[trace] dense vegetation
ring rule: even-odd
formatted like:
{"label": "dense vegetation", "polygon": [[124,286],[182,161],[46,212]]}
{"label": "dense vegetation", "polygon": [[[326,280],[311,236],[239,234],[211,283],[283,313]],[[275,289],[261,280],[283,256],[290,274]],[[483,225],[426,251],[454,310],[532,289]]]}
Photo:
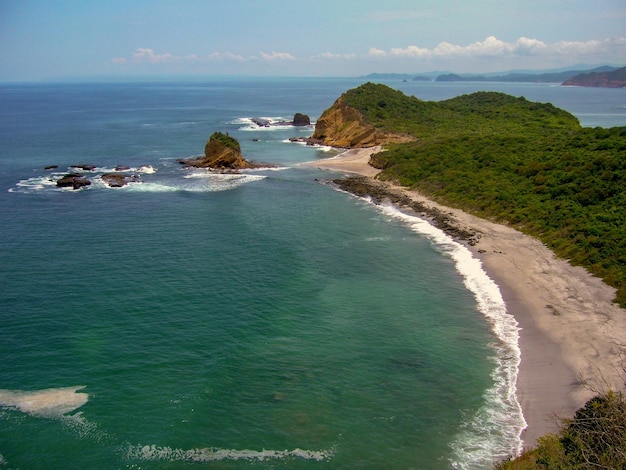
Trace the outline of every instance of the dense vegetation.
{"label": "dense vegetation", "polygon": [[209,141],[215,141],[221,144],[226,147],[236,150],[237,152],[241,152],[240,145],[238,141],[227,133],[215,132],[210,137]]}
{"label": "dense vegetation", "polygon": [[582,128],[574,116],[550,104],[538,103],[496,92],[480,92],[439,102],[426,102],[381,85],[368,83],[343,95],[345,102],[360,111],[367,122],[383,130],[410,134],[418,138],[417,142],[389,146],[387,151],[374,156],[373,163],[384,171],[378,177],[412,187],[438,200],[490,219],[509,224],[542,240],[560,256],[584,267],[618,289],[617,302],[626,307],[626,127],[610,128]]}
{"label": "dense vegetation", "polygon": [[539,470],[543,469],[566,470],[598,468],[603,469],[626,469],[626,399],[622,393],[608,392],[593,398],[577,411],[574,417],[563,421],[559,433],[547,435],[539,439],[538,447],[526,451],[518,458],[500,463],[496,466],[496,470]]}

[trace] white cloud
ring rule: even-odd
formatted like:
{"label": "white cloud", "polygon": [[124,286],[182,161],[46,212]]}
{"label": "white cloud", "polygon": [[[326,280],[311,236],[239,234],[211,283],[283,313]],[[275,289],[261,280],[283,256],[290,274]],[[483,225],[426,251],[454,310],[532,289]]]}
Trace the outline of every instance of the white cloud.
{"label": "white cloud", "polygon": [[375,48],[370,48],[368,55],[372,56],[373,57],[383,57],[387,55],[387,53],[383,50]]}
{"label": "white cloud", "polygon": [[229,52],[214,52],[208,56],[208,60],[212,60],[235,61],[242,61],[246,60],[243,56],[237,55],[233,53]]}
{"label": "white cloud", "polygon": [[377,58],[407,58],[420,59],[443,58],[501,57],[569,55],[575,58],[587,55],[602,54],[614,54],[623,53],[626,58],[626,38],[610,38],[602,41],[594,40],[583,42],[569,42],[563,41],[552,44],[548,44],[536,39],[521,37],[514,42],[505,42],[492,35],[483,40],[466,45],[453,44],[445,41],[430,49],[411,45],[404,48],[392,48],[388,51],[375,48],[370,49],[366,56]]}
{"label": "white cloud", "polygon": [[266,52],[261,52],[260,55],[261,60],[273,61],[274,60],[296,60],[296,57],[288,53],[282,52],[273,52],[269,54],[265,53]]}
{"label": "white cloud", "polygon": [[340,60],[352,60],[358,57],[358,55],[353,53],[344,54],[340,54],[327,52],[314,56],[310,59],[315,60],[331,60],[335,61]]}
{"label": "white cloud", "polygon": [[[399,57],[422,58],[426,58],[432,56],[432,51],[424,48],[420,48],[416,46],[409,46],[405,49],[399,48],[392,48],[389,53],[393,56]],[[384,51],[378,51],[378,56],[385,55]]]}
{"label": "white cloud", "polygon": [[519,54],[524,55],[529,55],[538,54],[545,50],[547,46],[541,41],[524,37],[520,37],[516,42],[516,49]]}
{"label": "white cloud", "polygon": [[169,53],[157,54],[152,49],[148,48],[137,48],[132,55],[134,60],[138,62],[159,63],[172,62],[178,58]]}
{"label": "white cloud", "polygon": [[262,51],[254,55],[243,56],[230,51],[222,52],[217,51],[204,55],[191,54],[179,56],[169,52],[157,52],[150,48],[137,48],[129,57],[118,57],[111,59],[110,63],[122,67],[130,67],[134,64],[148,64],[156,67],[176,64],[177,68],[188,66],[196,70],[203,64],[220,62],[226,67],[232,66],[247,67],[259,62],[285,63],[292,67],[307,67],[324,65],[336,67],[332,70],[341,70],[342,65],[347,70],[371,68],[373,62],[381,62],[395,69],[414,70],[418,62],[425,67],[445,67],[483,70],[502,69],[509,66],[543,68],[574,64],[579,62],[616,64],[621,63],[626,55],[626,37],[617,37],[600,40],[578,41],[563,41],[552,43],[547,43],[535,38],[521,37],[514,41],[505,41],[493,36],[489,36],[482,40],[463,45],[444,41],[430,48],[413,45],[383,49],[372,47],[365,53],[344,53],[326,52],[306,57],[299,57],[287,52],[273,51],[269,53]]}
{"label": "white cloud", "polygon": [[616,37],[603,40],[593,40],[585,42],[573,41],[562,41],[555,44],[554,48],[556,52],[564,54],[579,55],[583,56],[604,53],[623,53],[623,57],[626,57],[626,38],[622,37]]}
{"label": "white cloud", "polygon": [[251,60],[242,56],[229,52],[214,52],[205,57],[201,57],[196,54],[180,55],[175,55],[168,52],[162,53],[156,53],[152,48],[137,48],[132,54],[131,58],[118,57],[111,60],[113,64],[143,63],[158,64],[179,62],[180,63],[190,63],[212,61],[240,61]]}

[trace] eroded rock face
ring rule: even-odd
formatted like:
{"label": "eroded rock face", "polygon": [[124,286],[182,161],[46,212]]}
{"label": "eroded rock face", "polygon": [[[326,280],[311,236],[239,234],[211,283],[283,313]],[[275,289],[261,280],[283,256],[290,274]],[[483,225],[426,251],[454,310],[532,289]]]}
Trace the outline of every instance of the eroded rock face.
{"label": "eroded rock face", "polygon": [[315,130],[310,140],[315,143],[343,148],[365,148],[395,142],[405,142],[416,140],[414,137],[402,134],[394,134],[385,132],[365,122],[362,114],[356,109],[346,104],[341,96],[331,107],[327,109],[317,121],[315,126]]}
{"label": "eroded rock face", "polygon": [[359,147],[370,147],[380,144],[376,129],[372,126],[365,123],[360,112],[344,103],[343,103],[340,97],[329,109],[327,109],[317,121],[312,139],[334,147],[350,148]]}

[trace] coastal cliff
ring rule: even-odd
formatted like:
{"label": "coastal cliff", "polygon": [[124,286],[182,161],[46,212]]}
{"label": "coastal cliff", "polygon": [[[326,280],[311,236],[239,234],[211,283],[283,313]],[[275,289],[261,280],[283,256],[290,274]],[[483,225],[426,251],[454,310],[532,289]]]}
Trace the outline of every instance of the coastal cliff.
{"label": "coastal cliff", "polygon": [[192,159],[180,159],[179,163],[192,167],[203,168],[209,168],[223,170],[235,170],[258,167],[257,165],[246,160],[242,155],[239,142],[227,134],[216,132],[210,137],[205,146],[204,156]]}
{"label": "coastal cliff", "polygon": [[366,122],[362,113],[346,102],[344,94],[336,100],[334,104],[323,113],[317,121],[312,139],[314,141],[326,145],[343,148],[358,148],[371,147],[388,143],[412,141],[416,138],[406,134],[390,132],[386,131]]}

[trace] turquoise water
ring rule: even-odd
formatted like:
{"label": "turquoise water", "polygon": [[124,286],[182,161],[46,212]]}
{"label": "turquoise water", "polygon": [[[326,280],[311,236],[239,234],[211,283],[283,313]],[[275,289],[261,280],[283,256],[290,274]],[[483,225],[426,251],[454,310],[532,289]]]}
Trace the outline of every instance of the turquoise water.
{"label": "turquoise water", "polygon": [[[317,118],[340,93],[362,81],[331,79],[231,80],[190,83],[1,85],[0,90],[0,325],[0,468],[489,468],[493,461],[520,448],[519,431],[524,422],[513,394],[517,363],[516,328],[506,313],[498,291],[462,247],[426,225],[389,207],[378,208],[319,182],[338,175],[299,165],[303,162],[334,156],[335,151],[288,143],[288,137],[310,135],[312,128],[254,128],[249,118],[289,119],[297,111]],[[277,167],[228,176],[181,168],[176,159],[200,154],[210,133],[226,130],[240,141],[245,156]],[[508,85],[512,94],[549,96],[581,106],[581,121],[588,126],[607,121],[625,124],[624,91],[597,90],[592,106],[585,107],[588,90]],[[56,189],[53,181],[77,163],[97,164],[90,187],[77,191]],[[117,165],[129,165],[142,182],[111,190],[97,176]],[[473,91],[431,84],[395,83],[424,99],[442,99],[441,94]]]}

